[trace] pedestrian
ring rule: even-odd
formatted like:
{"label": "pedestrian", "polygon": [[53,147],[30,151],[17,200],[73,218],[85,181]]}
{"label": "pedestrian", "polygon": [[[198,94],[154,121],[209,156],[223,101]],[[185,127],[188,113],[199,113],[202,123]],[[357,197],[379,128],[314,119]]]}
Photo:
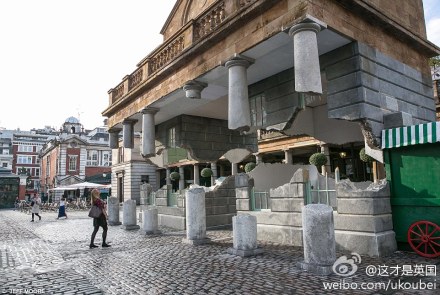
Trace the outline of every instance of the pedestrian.
{"label": "pedestrian", "polygon": [[20,200],[18,196],[17,195],[15,202],[15,206],[14,211],[19,209],[20,207]]}
{"label": "pedestrian", "polygon": [[67,220],[67,217],[65,205],[65,199],[63,198],[61,198],[59,206],[58,215],[57,219],[59,219],[61,217],[65,217]]}
{"label": "pedestrian", "polygon": [[34,194],[31,204],[32,208],[31,211],[32,215],[32,219],[31,222],[34,222],[34,215],[38,216],[39,218],[39,220],[41,220],[41,216],[39,215],[40,211],[41,200],[37,194]]}
{"label": "pedestrian", "polygon": [[111,246],[106,243],[107,232],[108,228],[107,221],[106,205],[105,204],[100,198],[100,191],[97,189],[93,189],[91,193],[91,204],[92,206],[96,206],[101,209],[102,212],[100,216],[96,218],[93,218],[93,222],[94,230],[91,236],[90,248],[94,248],[98,247],[98,246],[94,244],[94,240],[97,233],[99,229],[99,227],[103,227],[102,240],[102,247],[109,247]]}

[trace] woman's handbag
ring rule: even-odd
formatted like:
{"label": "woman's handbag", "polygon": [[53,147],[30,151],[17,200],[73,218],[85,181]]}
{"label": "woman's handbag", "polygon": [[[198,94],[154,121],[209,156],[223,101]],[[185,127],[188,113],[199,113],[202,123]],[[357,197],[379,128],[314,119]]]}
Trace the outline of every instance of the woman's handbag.
{"label": "woman's handbag", "polygon": [[90,210],[88,216],[92,218],[99,218],[101,216],[102,212],[102,211],[98,206],[94,205],[93,205]]}

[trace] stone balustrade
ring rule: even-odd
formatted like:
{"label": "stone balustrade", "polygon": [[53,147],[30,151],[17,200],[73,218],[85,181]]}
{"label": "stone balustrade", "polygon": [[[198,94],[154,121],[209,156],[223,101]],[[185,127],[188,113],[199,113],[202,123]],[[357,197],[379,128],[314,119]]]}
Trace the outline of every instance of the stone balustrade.
{"label": "stone balustrade", "polygon": [[134,89],[141,86],[143,81],[145,81],[181,55],[184,50],[203,39],[208,37],[209,34],[217,29],[228,17],[256,2],[256,0],[240,0],[239,5],[235,6],[231,9],[226,8],[225,0],[222,0],[213,5],[213,6],[194,20],[190,22],[151,53],[137,65],[138,67],[134,72],[124,77],[123,81],[114,88],[109,90],[109,100],[111,104],[124,96],[129,92]]}

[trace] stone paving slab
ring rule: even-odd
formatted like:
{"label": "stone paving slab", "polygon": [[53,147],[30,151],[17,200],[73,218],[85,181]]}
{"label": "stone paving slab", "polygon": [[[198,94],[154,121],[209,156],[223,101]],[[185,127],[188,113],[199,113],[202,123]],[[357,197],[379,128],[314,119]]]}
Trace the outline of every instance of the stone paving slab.
{"label": "stone paving slab", "polygon": [[[348,284],[371,284],[395,282],[400,278],[403,283],[416,283],[420,279],[424,284],[437,282],[440,275],[430,276],[367,276],[366,271],[371,270],[371,266],[393,267],[407,265],[432,265],[440,272],[440,259],[426,259],[412,253],[398,252],[387,258],[374,258],[362,256],[362,261],[354,275],[346,278],[335,274],[328,276],[319,276],[296,269],[296,264],[303,260],[303,248],[269,243],[259,243],[265,252],[255,257],[240,257],[228,254],[226,250],[232,246],[232,232],[226,229],[208,230],[207,235],[212,240],[209,244],[197,246],[181,244],[186,232],[162,228],[163,235],[144,235],[139,231],[127,231],[118,226],[109,227],[108,240],[112,242],[110,248],[89,249],[88,245],[93,226],[85,211],[68,212],[69,219],[55,220],[56,212],[43,212],[42,220],[31,223],[29,215],[16,211],[2,210],[0,214],[0,294],[26,294],[70,294],[439,294],[438,290],[383,290],[376,288],[365,290],[341,289]],[[324,283],[335,283],[339,290],[328,290],[324,289]],[[96,244],[100,244],[101,228],[97,235]],[[350,257],[350,253],[337,253],[337,257],[344,255]]]}

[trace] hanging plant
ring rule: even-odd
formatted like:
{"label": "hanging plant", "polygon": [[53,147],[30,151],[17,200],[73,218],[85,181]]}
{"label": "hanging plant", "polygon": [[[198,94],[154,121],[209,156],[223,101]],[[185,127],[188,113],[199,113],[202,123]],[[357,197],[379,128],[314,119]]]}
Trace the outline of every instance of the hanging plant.
{"label": "hanging plant", "polygon": [[310,164],[314,165],[318,168],[319,168],[327,163],[327,157],[322,153],[315,153],[311,155],[309,159]]}
{"label": "hanging plant", "polygon": [[180,179],[180,174],[177,172],[171,172],[170,175],[170,179],[174,181],[176,181]]}
{"label": "hanging plant", "polygon": [[374,158],[366,154],[365,149],[366,148],[362,148],[359,153],[360,158],[363,162],[370,163],[374,161]]}
{"label": "hanging plant", "polygon": [[256,166],[256,163],[252,162],[250,162],[246,164],[244,168],[245,172],[248,173],[253,170]]}
{"label": "hanging plant", "polygon": [[211,177],[212,175],[213,174],[211,169],[209,168],[205,168],[201,170],[201,176],[204,177]]}

